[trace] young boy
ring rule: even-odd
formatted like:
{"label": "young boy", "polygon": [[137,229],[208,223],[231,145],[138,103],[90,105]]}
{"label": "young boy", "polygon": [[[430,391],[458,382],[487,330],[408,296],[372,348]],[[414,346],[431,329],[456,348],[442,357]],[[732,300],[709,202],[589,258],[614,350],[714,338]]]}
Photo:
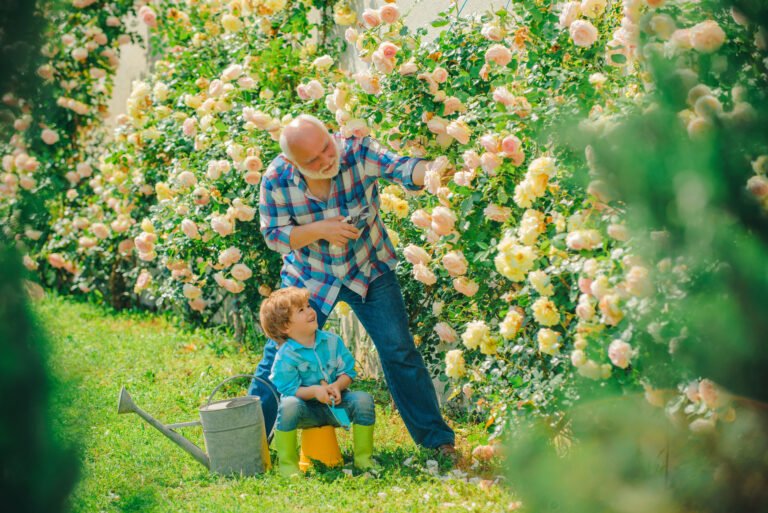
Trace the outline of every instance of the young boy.
{"label": "young boy", "polygon": [[279,344],[270,378],[281,395],[274,436],[274,445],[277,451],[279,472],[286,477],[299,473],[296,430],[327,425],[339,425],[328,406],[333,404],[343,407],[352,421],[354,460],[356,468],[372,468],[373,430],[375,419],[374,401],[369,393],[346,390],[356,376],[353,357],[338,336],[318,329],[317,315],[309,303],[309,293],[306,289],[287,287],[274,292],[261,304],[260,315],[261,325],[268,336]]}

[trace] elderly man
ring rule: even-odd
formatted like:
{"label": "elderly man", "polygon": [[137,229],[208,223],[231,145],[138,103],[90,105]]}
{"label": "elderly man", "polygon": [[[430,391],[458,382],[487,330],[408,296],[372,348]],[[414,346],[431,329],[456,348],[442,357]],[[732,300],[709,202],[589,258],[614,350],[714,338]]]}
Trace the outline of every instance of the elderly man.
{"label": "elderly man", "polygon": [[[312,116],[300,115],[284,128],[280,140],[282,152],[271,164],[262,179],[260,197],[261,230],[268,246],[284,255],[281,274],[283,286],[306,287],[310,292],[310,304],[316,312],[320,329],[338,300],[348,303],[371,337],[378,351],[389,389],[410,435],[416,443],[455,458],[454,433],[441,416],[433,383],[408,329],[408,321],[401,290],[394,271],[397,261],[395,250],[379,214],[380,199],[377,184],[379,178],[386,178],[416,192],[423,187],[427,162],[417,158],[400,157],[382,148],[370,138],[344,138],[339,134],[330,135],[323,122]],[[266,426],[272,426],[276,413],[275,396],[266,384],[276,352],[276,343],[270,339],[265,347],[264,356],[257,368],[249,393],[260,396],[264,405]]]}

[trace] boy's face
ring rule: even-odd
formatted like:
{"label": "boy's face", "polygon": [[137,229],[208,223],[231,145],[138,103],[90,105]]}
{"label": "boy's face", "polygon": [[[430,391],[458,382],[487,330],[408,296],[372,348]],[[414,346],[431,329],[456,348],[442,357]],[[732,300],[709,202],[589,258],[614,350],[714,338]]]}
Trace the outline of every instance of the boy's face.
{"label": "boy's face", "polygon": [[306,339],[309,336],[313,335],[318,328],[317,315],[307,300],[307,302],[297,309],[293,310],[290,320],[290,325],[287,330],[287,336],[296,340]]}

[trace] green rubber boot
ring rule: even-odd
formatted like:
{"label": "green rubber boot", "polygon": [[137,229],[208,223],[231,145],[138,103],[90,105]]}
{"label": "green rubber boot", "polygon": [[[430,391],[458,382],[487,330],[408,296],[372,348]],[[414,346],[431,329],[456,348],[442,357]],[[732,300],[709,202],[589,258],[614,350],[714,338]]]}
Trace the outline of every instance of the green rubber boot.
{"label": "green rubber boot", "polygon": [[373,450],[373,441],[374,425],[365,426],[354,424],[352,427],[354,459],[354,465],[359,469],[363,470],[375,468],[375,464],[372,458]]}
{"label": "green rubber boot", "polygon": [[273,444],[277,452],[278,462],[278,471],[282,476],[287,477],[300,474],[298,459],[297,431],[284,431],[274,430]]}

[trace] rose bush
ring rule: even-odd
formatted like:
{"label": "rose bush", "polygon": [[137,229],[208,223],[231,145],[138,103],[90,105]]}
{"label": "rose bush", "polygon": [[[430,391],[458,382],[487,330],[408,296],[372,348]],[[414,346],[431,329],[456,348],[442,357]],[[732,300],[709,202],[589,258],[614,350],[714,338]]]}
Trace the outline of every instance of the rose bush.
{"label": "rose bush", "polygon": [[[301,112],[313,113],[349,137],[373,136],[396,152],[431,159],[424,193],[413,195],[397,187],[382,188],[382,212],[403,261],[399,268],[413,328],[431,370],[459,391],[467,388],[499,429],[510,413],[521,411],[556,417],[579,397],[579,385],[645,390],[651,399],[657,389],[700,377],[673,375],[664,379],[644,365],[645,356],[669,350],[683,334],[662,318],[650,337],[638,336],[638,327],[673,298],[684,297],[688,277],[684,261],[644,256],[638,249],[649,239],[664,239],[664,232],[642,233],[630,228],[621,199],[600,176],[593,150],[570,145],[568,131],[598,138],[611,132],[627,113],[655,107],[646,92],[662,86],[652,81],[650,61],[659,54],[678,59],[680,82],[689,107],[678,114],[692,138],[703,137],[714,123],[738,124],[752,115],[756,83],[764,83],[755,68],[730,68],[729,57],[754,57],[765,44],[763,33],[705,2],[570,2],[554,7],[536,0],[516,2],[507,9],[467,18],[454,11],[441,13],[432,25],[443,30],[430,42],[424,29],[408,30],[394,2],[363,12],[359,20],[347,3],[244,1],[202,3],[170,1],[145,5],[138,12],[160,57],[148,79],[137,83],[108,150],[76,165],[61,189],[47,227],[14,227],[15,236],[45,241],[27,256],[28,267],[60,277],[74,275],[70,282],[82,290],[108,290],[114,280],[126,280],[134,294],[148,294],[158,307],[172,309],[198,321],[232,314],[237,327],[252,318],[262,296],[278,285],[279,256],[267,249],[258,230],[258,189],[261,173],[278,151],[277,142],[283,124]],[[346,27],[345,40],[366,66],[352,74],[343,72],[333,21]],[[765,156],[754,155],[755,175],[744,187],[765,204],[768,200]],[[62,136],[51,127],[37,127],[43,145],[61,145]],[[33,169],[35,162],[15,155],[11,166]],[[44,153],[47,177],[60,169]],[[308,22],[310,6],[321,11],[318,24]],[[76,101],[62,101],[75,113],[82,108]],[[709,406],[699,400],[698,416]]]}

